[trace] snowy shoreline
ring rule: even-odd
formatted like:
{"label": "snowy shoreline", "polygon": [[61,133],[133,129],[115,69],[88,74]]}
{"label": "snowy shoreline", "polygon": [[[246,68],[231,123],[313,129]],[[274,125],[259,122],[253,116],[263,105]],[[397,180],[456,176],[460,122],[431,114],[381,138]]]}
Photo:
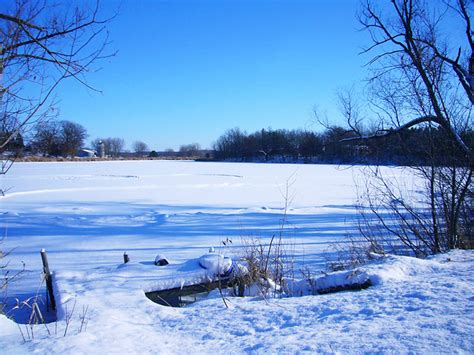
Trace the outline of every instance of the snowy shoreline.
{"label": "snowy shoreline", "polygon": [[[24,343],[18,327],[4,316],[0,316],[0,346],[6,354],[37,352],[58,353],[190,353],[394,352],[473,352],[474,348],[474,255],[472,251],[456,251],[424,260],[393,256],[379,260],[361,269],[375,285],[363,291],[265,300],[259,297],[229,298],[230,309],[226,309],[219,294],[213,293],[206,299],[183,308],[173,308],[157,305],[146,298],[145,290],[186,278],[198,271],[196,260],[212,246],[229,255],[238,254],[242,239],[257,236],[265,241],[280,230],[284,202],[282,194],[290,178],[292,198],[284,240],[293,249],[296,268],[307,266],[317,274],[324,266],[332,245],[356,228],[354,202],[359,168],[311,165],[273,165],[163,161],[133,161],[123,165],[115,162],[87,163],[18,163],[1,179],[2,186],[10,188],[6,197],[0,199],[1,225],[8,233],[1,248],[14,249],[8,260],[12,272],[21,269],[21,261],[26,262],[26,272],[8,290],[9,297],[27,298],[42,290],[40,248],[47,249],[62,304],[57,336],[51,323],[51,337],[43,325],[35,326],[34,339]],[[387,173],[404,179],[409,187],[417,184],[399,168],[385,168]],[[74,302],[76,307],[67,336],[62,337],[66,307],[70,313]],[[164,254],[171,264],[160,268],[153,265],[156,254]],[[80,332],[80,316],[87,306],[87,328]],[[132,261],[123,266],[122,256],[126,250]],[[232,245],[221,245],[226,238],[232,239]]]}

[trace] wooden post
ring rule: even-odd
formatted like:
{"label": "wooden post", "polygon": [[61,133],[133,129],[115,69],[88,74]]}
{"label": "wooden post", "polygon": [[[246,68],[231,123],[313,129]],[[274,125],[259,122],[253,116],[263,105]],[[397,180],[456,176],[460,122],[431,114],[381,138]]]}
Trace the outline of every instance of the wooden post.
{"label": "wooden post", "polygon": [[51,305],[51,308],[54,312],[56,309],[56,304],[53,289],[52,279],[52,275],[50,271],[46,252],[44,248],[41,251],[41,255],[43,266],[43,272],[44,272],[47,291],[47,295],[49,296],[49,300]]}

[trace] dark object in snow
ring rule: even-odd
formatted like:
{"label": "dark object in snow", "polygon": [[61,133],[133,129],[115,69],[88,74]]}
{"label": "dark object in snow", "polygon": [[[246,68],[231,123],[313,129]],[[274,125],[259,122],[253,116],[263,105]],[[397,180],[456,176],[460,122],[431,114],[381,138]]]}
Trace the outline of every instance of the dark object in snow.
{"label": "dark object in snow", "polygon": [[373,285],[368,274],[367,273],[357,269],[347,271],[328,274],[315,280],[315,283],[313,287],[313,292],[317,294],[324,294],[337,292],[344,291],[350,291],[363,290]]}
{"label": "dark object in snow", "polygon": [[[200,279],[192,279],[184,282],[179,286],[166,289],[157,289],[144,293],[150,300],[161,305],[175,307],[181,307],[194,302],[207,296],[214,289],[222,289],[232,287],[239,287],[239,291],[245,283],[243,277],[245,276],[239,264],[234,264],[231,258],[212,252],[211,252],[200,257],[198,261],[198,265],[207,271]],[[168,261],[162,256],[158,255],[155,260],[155,265],[160,265],[159,262],[162,258],[168,265]]]}
{"label": "dark object in snow", "polygon": [[164,266],[169,264],[168,260],[163,256],[161,255],[157,255],[155,259],[154,265],[155,264],[157,266]]}
{"label": "dark object in snow", "polygon": [[[166,306],[177,307],[181,307],[194,302],[207,296],[212,290],[238,286],[243,283],[241,275],[235,272],[234,264],[231,259],[222,255],[211,252],[200,257],[198,261],[199,266],[208,271],[201,280],[189,280],[189,282],[178,287],[151,291],[144,293],[148,298],[154,302]],[[168,264],[167,260],[163,256],[158,255],[155,260],[155,264],[159,266],[158,262],[162,259]]]}
{"label": "dark object in snow", "polygon": [[130,259],[127,253],[125,252],[124,251],[123,258],[125,264],[129,262],[130,260]]}
{"label": "dark object in snow", "polygon": [[367,279],[366,281],[362,283],[358,283],[343,285],[331,287],[323,289],[318,289],[317,292],[319,294],[325,294],[338,292],[345,291],[357,291],[369,288],[372,284],[371,280]]}
{"label": "dark object in snow", "polygon": [[218,288],[222,289],[232,287],[236,284],[236,279],[229,277],[227,278],[220,278],[217,280],[182,286],[168,289],[146,292],[145,294],[147,298],[156,303],[164,306],[175,307],[182,307],[204,298],[213,290]]}
{"label": "dark object in snow", "polygon": [[52,311],[56,311],[56,303],[53,290],[52,275],[50,271],[47,256],[45,249],[42,249],[40,253],[41,253],[41,255],[43,266],[43,271],[45,276],[45,280],[47,289],[47,293],[51,307]]}

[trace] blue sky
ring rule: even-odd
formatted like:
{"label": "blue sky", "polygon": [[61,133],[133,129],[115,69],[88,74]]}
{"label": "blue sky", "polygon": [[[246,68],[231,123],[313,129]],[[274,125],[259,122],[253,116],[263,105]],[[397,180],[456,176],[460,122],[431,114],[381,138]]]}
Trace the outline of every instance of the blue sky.
{"label": "blue sky", "polygon": [[90,136],[88,141],[98,137],[123,137],[129,148],[134,140],[143,140],[153,149],[178,148],[182,144],[197,142],[204,148],[211,147],[213,142],[227,129],[237,127],[250,132],[264,128],[298,128],[319,130],[311,111],[315,105],[328,112],[331,119],[338,123],[335,94],[338,89],[350,86],[363,80],[366,74],[363,64],[368,58],[358,55],[368,35],[359,31],[356,17],[359,1],[355,0],[228,0],[124,1],[103,0],[103,10],[108,14],[120,5],[120,14],[110,25],[111,50],[118,50],[118,55],[101,63],[101,70],[88,76],[89,83],[102,90],[102,94],[90,92],[76,83],[64,83],[59,92],[61,118],[77,122],[86,127]]}

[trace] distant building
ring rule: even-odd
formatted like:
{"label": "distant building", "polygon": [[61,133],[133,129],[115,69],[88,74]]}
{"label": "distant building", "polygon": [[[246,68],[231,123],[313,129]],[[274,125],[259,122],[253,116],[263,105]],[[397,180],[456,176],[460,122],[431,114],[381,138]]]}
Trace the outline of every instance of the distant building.
{"label": "distant building", "polygon": [[105,158],[106,156],[105,148],[105,144],[102,140],[101,142],[100,140],[98,149],[98,153],[97,155],[101,158]]}
{"label": "distant building", "polygon": [[76,156],[82,158],[92,158],[97,157],[96,151],[95,151],[91,149],[82,149],[77,152]]}

